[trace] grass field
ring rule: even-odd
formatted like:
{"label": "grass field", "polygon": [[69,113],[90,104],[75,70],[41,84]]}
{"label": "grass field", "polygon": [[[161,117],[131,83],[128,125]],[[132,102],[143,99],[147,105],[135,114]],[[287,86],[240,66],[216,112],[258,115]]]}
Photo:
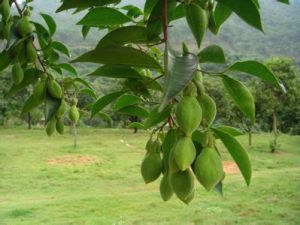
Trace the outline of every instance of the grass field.
{"label": "grass field", "polygon": [[[104,129],[79,129],[79,144],[77,150],[72,147],[72,138],[70,134],[48,138],[42,130],[37,129],[29,131],[21,128],[9,129],[0,128],[0,225],[86,225],[161,224],[184,225],[203,224],[230,225],[234,224],[293,225],[300,225],[300,136],[281,136],[279,140],[281,150],[275,154],[270,154],[268,147],[271,136],[267,134],[254,135],[254,144],[249,150],[250,156],[253,163],[253,179],[249,189],[245,184],[240,174],[230,174],[225,178],[224,198],[213,192],[208,193],[199,184],[194,201],[188,206],[173,198],[165,204],[161,199],[158,190],[159,181],[145,186],[140,175],[140,163],[144,154],[144,146],[147,139],[147,133],[140,133],[133,135],[131,131]],[[232,161],[223,146],[219,143],[225,161]],[[246,146],[247,140],[246,136],[240,137],[240,141]]]}

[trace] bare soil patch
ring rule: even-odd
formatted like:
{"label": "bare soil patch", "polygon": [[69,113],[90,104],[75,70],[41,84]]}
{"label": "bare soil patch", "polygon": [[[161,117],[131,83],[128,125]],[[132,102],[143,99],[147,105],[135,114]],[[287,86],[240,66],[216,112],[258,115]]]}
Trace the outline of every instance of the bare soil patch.
{"label": "bare soil patch", "polygon": [[223,164],[223,168],[225,173],[228,174],[237,174],[239,173],[239,169],[235,162],[228,161],[224,161]]}
{"label": "bare soil patch", "polygon": [[75,155],[71,154],[73,155],[66,155],[59,157],[48,159],[47,162],[48,165],[82,165],[91,164],[99,162],[99,159],[95,156],[86,156],[77,154]]}

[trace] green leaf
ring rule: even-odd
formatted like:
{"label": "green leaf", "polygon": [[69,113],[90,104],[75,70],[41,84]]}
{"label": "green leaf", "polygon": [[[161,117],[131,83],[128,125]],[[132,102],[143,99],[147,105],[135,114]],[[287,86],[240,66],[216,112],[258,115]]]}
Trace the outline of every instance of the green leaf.
{"label": "green leaf", "polygon": [[124,91],[121,91],[117,92],[111,93],[100,98],[95,102],[92,108],[91,118],[92,117],[94,117],[98,112],[111,103],[123,94],[125,93]]}
{"label": "green leaf", "polygon": [[255,106],[254,99],[251,93],[245,85],[238,81],[223,74],[222,79],[225,88],[229,94],[230,96],[241,111],[253,122],[255,121]]}
{"label": "green leaf", "polygon": [[131,21],[131,18],[125,15],[119,11],[113,8],[103,7],[99,7],[97,8],[92,9],[76,24],[87,26],[96,27],[107,26],[120,25]]}
{"label": "green leaf", "polygon": [[167,105],[169,101],[182,91],[193,78],[195,72],[197,68],[197,63],[198,59],[196,55],[192,54],[186,54],[188,55],[178,56],[170,55],[169,64],[169,72],[167,77],[163,99],[161,104],[160,109],[161,110]]}
{"label": "green leaf", "polygon": [[218,30],[219,30],[222,24],[231,16],[232,12],[233,11],[224,4],[220,2],[218,2],[214,11],[214,18],[215,24]]}
{"label": "green leaf", "polygon": [[47,24],[48,26],[50,35],[53,36],[56,31],[56,24],[53,18],[49,15],[41,13],[41,15]]}
{"label": "green leaf", "polygon": [[62,43],[57,41],[53,41],[51,44],[51,47],[60,52],[64,54],[69,57],[70,57],[70,54],[68,48]]}
{"label": "green leaf", "polygon": [[186,19],[191,31],[192,31],[194,38],[196,39],[197,45],[200,48],[202,40],[206,31],[208,24],[208,17],[206,11],[207,10],[205,10],[196,4],[192,3],[190,4],[185,4],[185,11]]}
{"label": "green leaf", "polygon": [[242,19],[247,23],[257,29],[263,31],[263,27],[262,26],[260,13],[256,4],[251,0],[238,0],[240,1],[232,0],[218,0],[218,2],[222,3],[232,10],[234,12]]}
{"label": "green leaf", "polygon": [[[147,35],[149,39],[152,39],[158,36],[162,31],[162,23],[163,25],[162,18],[162,12],[161,14],[163,7],[163,1],[157,1],[156,4],[152,10],[149,18],[147,22]],[[176,5],[176,0],[167,0],[167,12],[168,18],[172,18]]]}
{"label": "green leaf", "polygon": [[251,172],[251,165],[248,154],[244,148],[241,145],[234,137],[227,133],[221,130],[213,128],[214,133],[220,138],[227,149],[238,166],[248,186],[250,183],[252,170]]}
{"label": "green leaf", "polygon": [[102,119],[108,123],[108,127],[109,126],[111,127],[113,124],[113,120],[110,116],[109,114],[103,112],[99,112],[95,115]]}
{"label": "green leaf", "polygon": [[219,125],[215,127],[214,128],[227,133],[231,135],[232,136],[240,136],[245,134],[239,129],[234,127],[223,125]]}
{"label": "green leaf", "polygon": [[124,65],[131,66],[146,68],[161,69],[160,64],[153,58],[144,52],[140,50],[129,47],[109,47],[105,48],[98,48],[86,53],[71,62],[88,62],[104,64]]}
{"label": "green leaf", "polygon": [[228,68],[228,70],[243,72],[260,78],[261,79],[272,85],[282,88],[282,85],[278,79],[275,75],[268,67],[263,64],[256,61],[242,61],[244,62],[239,62],[235,63]]}
{"label": "green leaf", "polygon": [[147,18],[149,17],[154,8],[157,4],[159,0],[146,0],[144,7],[144,17]]}
{"label": "green leaf", "polygon": [[144,121],[144,128],[147,129],[148,129],[166,120],[170,115],[172,110],[172,106],[170,105],[169,105],[162,110],[164,111],[159,112],[159,107],[155,107],[154,109],[150,111],[148,118]]}
{"label": "green leaf", "polygon": [[51,94],[46,93],[45,102],[45,124],[47,124],[55,115],[57,111],[61,104],[61,99],[54,98],[49,95]]}
{"label": "green leaf", "polygon": [[82,26],[82,35],[85,40],[87,36],[90,31],[91,27],[87,26]]}
{"label": "green leaf", "polygon": [[41,103],[42,105],[43,99],[38,99],[36,98],[32,95],[31,95],[24,104],[21,112],[21,115],[25,115],[25,114],[30,112],[34,109],[37,108]]}
{"label": "green leaf", "polygon": [[279,2],[289,5],[290,3],[290,1],[288,0],[276,0]]}
{"label": "green leaf", "polygon": [[145,27],[137,26],[129,26],[125,27],[122,27],[117,29],[110,32],[105,36],[101,39],[96,48],[108,47],[119,46],[130,43],[139,44],[143,44],[148,43],[147,30]]}
{"label": "green leaf", "polygon": [[105,65],[97,69],[93,72],[87,75],[90,76],[108,77],[113,78],[136,78],[138,79],[143,77],[142,75],[135,70],[133,69],[128,66],[122,65]]}
{"label": "green leaf", "polygon": [[76,78],[74,78],[73,81],[76,82],[80,83],[86,87],[90,89],[94,89],[93,88],[89,82],[85,80],[78,77]]}
{"label": "green leaf", "polygon": [[0,72],[7,68],[9,65],[11,61],[11,57],[7,51],[4,51],[0,53]]}
{"label": "green leaf", "polygon": [[140,129],[144,129],[144,125],[141,123],[137,122],[133,122],[127,126],[129,127],[127,128],[135,128]]}
{"label": "green leaf", "polygon": [[113,111],[118,111],[125,107],[138,104],[141,100],[138,96],[130,94],[125,94],[123,95],[119,98],[117,100],[115,104],[113,109],[115,110]]}
{"label": "green leaf", "polygon": [[95,93],[92,89],[86,88],[84,89],[82,89],[79,91],[80,93],[88,95],[93,98],[96,99],[97,97]]}
{"label": "green leaf", "polygon": [[214,188],[213,190],[220,194],[222,197],[223,195],[223,184],[221,180]]}
{"label": "green leaf", "polygon": [[60,63],[62,64],[58,64],[57,67],[69,72],[70,73],[76,75],[78,75],[76,69],[72,66],[70,64],[64,63]]}
{"label": "green leaf", "polygon": [[180,19],[184,17],[185,15],[185,13],[184,4],[181,4],[177,6],[174,11],[171,18],[169,19],[172,21]]}
{"label": "green leaf", "polygon": [[127,115],[140,117],[144,118],[142,117],[147,117],[149,113],[148,112],[148,111],[141,107],[140,106],[132,105],[133,106],[128,106],[123,108],[118,111],[118,113],[126,114]]}
{"label": "green leaf", "polygon": [[105,5],[118,3],[120,0],[84,0],[64,0],[63,3],[56,12],[60,12],[66,10],[76,8],[87,8],[97,6],[103,6]]}
{"label": "green leaf", "polygon": [[198,54],[199,62],[202,63],[210,62],[211,63],[226,63],[226,61],[224,53],[222,48],[216,45],[211,45],[205,48]]}

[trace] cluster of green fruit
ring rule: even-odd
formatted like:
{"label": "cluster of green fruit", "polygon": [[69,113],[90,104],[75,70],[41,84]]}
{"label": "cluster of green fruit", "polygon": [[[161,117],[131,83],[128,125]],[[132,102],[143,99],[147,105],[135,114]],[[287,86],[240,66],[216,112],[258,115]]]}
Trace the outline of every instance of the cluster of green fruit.
{"label": "cluster of green fruit", "polygon": [[30,20],[30,9],[25,9],[21,17],[12,17],[10,14],[10,5],[9,0],[2,0],[0,7],[0,12],[2,16],[2,19],[0,23],[0,39],[8,39],[12,35],[22,40],[14,46],[12,54],[13,56],[12,77],[13,82],[17,85],[21,83],[24,78],[24,69],[28,63],[35,63],[37,59],[37,52],[33,45],[33,36],[34,26]]}
{"label": "cluster of green fruit", "polygon": [[[64,94],[62,89],[59,83],[51,76],[45,76],[43,80],[43,77],[37,84],[34,89],[33,96],[38,100],[36,101],[43,100],[45,97],[46,92],[49,96],[50,96],[55,99],[59,99],[60,100],[60,104],[58,108],[55,113],[46,125],[46,132],[48,136],[51,136],[55,131],[56,130],[59,134],[63,134],[64,132],[64,116],[67,110],[68,105],[67,104],[64,98]],[[76,124],[80,118],[80,114],[78,109],[76,105],[77,105],[77,100],[76,98],[72,98],[69,102],[70,102],[69,112],[68,114],[70,119],[72,123]]]}
{"label": "cluster of green fruit", "polygon": [[[157,140],[153,141],[151,137],[147,143],[146,148],[147,152],[141,166],[141,173],[146,183],[156,180],[162,172],[163,176],[160,185],[161,198],[165,201],[169,200],[172,196],[174,192],[178,198],[187,204],[194,198],[195,190],[195,178],[209,191],[211,190],[223,180],[225,176],[223,169],[221,157],[215,146],[215,139],[209,128],[216,117],[216,107],[215,103],[211,97],[204,93],[204,89],[201,80],[201,75],[199,72],[190,84],[185,89],[182,96],[177,105],[175,114],[178,127],[175,129],[170,129],[165,135],[159,134]],[[204,131],[204,136],[200,144],[195,143],[192,137],[194,132],[200,125]]]}

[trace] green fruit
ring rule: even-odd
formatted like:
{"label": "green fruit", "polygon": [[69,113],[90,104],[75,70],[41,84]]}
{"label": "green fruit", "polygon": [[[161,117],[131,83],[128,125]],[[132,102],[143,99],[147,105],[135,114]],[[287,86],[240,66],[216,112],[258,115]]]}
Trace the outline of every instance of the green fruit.
{"label": "green fruit", "polygon": [[75,105],[72,105],[70,108],[69,112],[69,116],[70,120],[74,123],[77,123],[80,117],[80,115],[78,109]]}
{"label": "green fruit", "polygon": [[167,133],[163,141],[162,147],[163,159],[164,171],[168,171],[169,169],[169,157],[171,150],[175,145],[177,141],[178,137],[178,131],[174,129],[170,129]]}
{"label": "green fruit", "polygon": [[31,25],[30,18],[26,16],[24,17],[22,17],[18,22],[16,26],[17,28],[17,30],[21,37],[25,37],[33,33],[34,27],[32,23]]}
{"label": "green fruit", "polygon": [[33,92],[33,96],[37,99],[41,100],[44,99],[46,86],[46,82],[44,81],[39,81],[34,88]]}
{"label": "green fruit", "polygon": [[59,134],[63,135],[64,131],[64,125],[63,120],[61,117],[56,123],[56,130]]}
{"label": "green fruit", "polygon": [[24,74],[21,64],[18,62],[14,64],[12,68],[12,78],[15,84],[17,85],[21,83],[24,77]]}
{"label": "green fruit", "polygon": [[172,187],[170,183],[169,174],[166,173],[163,177],[160,183],[160,192],[161,196],[164,201],[167,201],[172,197],[174,192],[173,191]]}
{"label": "green fruit", "polygon": [[9,37],[10,32],[12,24],[9,20],[6,24],[3,24],[3,37],[4,39],[8,39]]}
{"label": "green fruit", "polygon": [[56,128],[56,121],[54,118],[52,119],[47,123],[46,130],[47,135],[50,136],[53,134]]}
{"label": "green fruit", "polygon": [[195,4],[189,4],[185,5],[185,13],[187,22],[196,40],[198,47],[200,48],[201,43],[207,28],[208,24],[208,20],[206,11],[199,6]]}
{"label": "green fruit", "polygon": [[149,183],[152,182],[157,179],[160,175],[162,171],[162,161],[159,153],[153,152],[147,153],[141,165],[141,173],[145,183]]}
{"label": "green fruit", "polygon": [[202,8],[204,9],[207,8],[207,7],[209,0],[194,0],[194,3],[198,5]]}
{"label": "green fruit", "polygon": [[2,0],[1,4],[0,5],[0,13],[1,13],[3,18],[5,21],[9,18],[10,14],[10,7],[9,0]]}
{"label": "green fruit", "polygon": [[34,47],[32,42],[28,42],[26,45],[26,56],[29,62],[35,63],[37,59],[37,53]]}
{"label": "green fruit", "polygon": [[184,96],[179,103],[177,107],[176,114],[176,118],[177,122],[181,129],[187,136],[191,136],[192,134],[197,128],[199,126],[202,119],[202,110],[200,106],[200,105],[195,97],[188,96]]}
{"label": "green fruit", "polygon": [[197,87],[192,83],[190,83],[184,90],[183,95],[186,96],[191,96],[196,97],[197,95]]}
{"label": "green fruit", "polygon": [[190,170],[192,169],[188,169],[184,171],[180,171],[172,174],[170,178],[172,188],[175,193],[180,200],[184,201],[188,200],[190,196],[194,190],[194,179],[193,172]]}
{"label": "green fruit", "polygon": [[61,117],[65,114],[67,108],[66,103],[63,99],[62,99],[61,103],[56,113],[56,116],[60,118]]}
{"label": "green fruit", "polygon": [[159,139],[157,139],[152,143],[150,151],[153,152],[155,152],[160,153],[161,151],[161,141],[160,143]]}
{"label": "green fruit", "polygon": [[190,167],[196,156],[196,150],[192,140],[190,137],[181,137],[176,144],[173,152],[175,161],[178,167],[181,171],[183,171]]}
{"label": "green fruit", "polygon": [[194,198],[195,196],[195,189],[188,195],[190,196],[185,197],[187,198],[183,200],[184,203],[188,205]]}
{"label": "green fruit", "polygon": [[197,178],[202,185],[209,191],[214,187],[216,186],[218,182],[222,179],[224,175],[222,163],[220,156],[214,148],[204,148],[200,154],[197,158],[194,167],[194,171]]}
{"label": "green fruit", "polygon": [[216,115],[216,104],[214,100],[209,96],[205,94],[201,96],[200,96],[197,98],[200,105],[202,109],[202,124],[205,126],[211,126],[211,125],[215,119]]}
{"label": "green fruit", "polygon": [[150,152],[152,149],[153,142],[152,137],[147,141],[145,148],[147,152]]}
{"label": "green fruit", "polygon": [[53,79],[52,81],[51,79],[48,83],[48,86],[47,84],[49,94],[54,98],[56,98],[60,99],[62,96],[62,91],[61,87],[57,81]]}
{"label": "green fruit", "polygon": [[168,170],[170,173],[174,173],[180,171],[180,170],[174,158],[174,151],[175,147],[173,147],[170,151],[168,161]]}

